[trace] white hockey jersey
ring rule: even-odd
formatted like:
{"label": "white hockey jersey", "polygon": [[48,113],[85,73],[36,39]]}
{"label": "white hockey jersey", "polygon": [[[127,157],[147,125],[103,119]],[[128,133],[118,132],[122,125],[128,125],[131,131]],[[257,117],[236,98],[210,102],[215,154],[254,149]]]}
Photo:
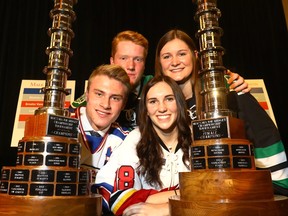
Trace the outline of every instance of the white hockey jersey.
{"label": "white hockey jersey", "polygon": [[79,127],[81,134],[81,154],[80,165],[82,168],[86,168],[92,171],[92,181],[94,182],[97,171],[106,164],[115,148],[119,146],[123,141],[128,134],[129,130],[121,127],[116,123],[112,123],[110,127],[103,131],[97,131],[98,136],[92,136],[90,131],[93,129],[89,123],[86,114],[86,107],[78,107],[77,109],[76,115],[79,120]]}
{"label": "white hockey jersey", "polygon": [[134,204],[130,202],[132,200],[136,203],[141,201],[145,202],[148,196],[162,190],[172,190],[178,187],[179,180],[178,173],[181,172],[189,171],[182,161],[183,152],[179,147],[174,153],[169,151],[166,147],[161,145],[164,157],[159,163],[162,163],[162,169],[160,173],[160,177],[163,184],[162,189],[158,186],[150,185],[145,181],[145,176],[139,175],[138,169],[139,163],[139,159],[136,152],[136,146],[140,139],[140,132],[138,128],[136,128],[128,135],[122,144],[114,152],[109,161],[105,166],[101,168],[97,175],[96,184],[99,188],[104,200],[103,199],[104,208],[108,208],[110,207],[114,214],[118,214],[128,206],[125,200],[129,200],[129,205]]}

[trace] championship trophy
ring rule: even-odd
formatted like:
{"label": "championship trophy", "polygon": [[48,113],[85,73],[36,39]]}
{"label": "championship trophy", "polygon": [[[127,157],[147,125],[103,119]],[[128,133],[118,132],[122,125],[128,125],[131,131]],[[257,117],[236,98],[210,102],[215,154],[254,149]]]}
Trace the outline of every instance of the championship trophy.
{"label": "championship trophy", "polygon": [[47,47],[46,53],[49,57],[48,66],[44,67],[44,72],[47,76],[45,87],[42,89],[44,93],[44,100],[43,107],[39,108],[35,111],[34,115],[26,120],[24,136],[19,142],[17,155],[16,166],[11,167],[7,166],[2,168],[0,182],[0,215],[68,215],[101,215],[102,211],[102,197],[99,195],[90,195],[88,187],[90,183],[89,171],[80,169],[81,145],[78,139],[78,120],[70,117],[69,111],[64,108],[65,102],[65,96],[70,93],[66,90],[67,77],[72,74],[68,67],[69,59],[73,54],[70,48],[71,39],[75,36],[70,27],[76,16],[73,10],[73,5],[77,3],[77,0],[54,0],[54,7],[50,12],[50,16],[53,21],[52,26],[47,32],[51,38],[50,47]]}
{"label": "championship trophy", "polygon": [[211,215],[215,216],[219,215],[261,215],[265,216],[286,215],[288,207],[288,198],[283,196],[274,196],[271,175],[269,170],[256,170],[255,165],[253,151],[253,145],[246,137],[243,121],[235,117],[233,111],[229,110],[227,103],[228,91],[227,85],[225,79],[225,68],[223,65],[222,58],[224,51],[220,40],[223,32],[218,23],[221,13],[217,6],[217,0],[197,0],[197,11],[195,17],[199,22],[200,30],[196,33],[200,46],[200,57],[201,69],[199,73],[202,87],[201,94],[204,101],[204,112],[200,120],[192,121],[193,141],[191,149],[191,172],[183,172],[179,173],[179,179],[180,195],[172,196],[169,200],[169,205],[170,215],[175,216],[192,215],[203,216]]}

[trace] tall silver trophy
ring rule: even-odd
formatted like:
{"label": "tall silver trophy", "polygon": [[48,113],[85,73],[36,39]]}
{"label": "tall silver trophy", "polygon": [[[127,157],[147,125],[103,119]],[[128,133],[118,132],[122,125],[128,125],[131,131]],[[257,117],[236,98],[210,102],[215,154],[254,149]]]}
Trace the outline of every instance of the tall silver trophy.
{"label": "tall silver trophy", "polygon": [[197,10],[195,18],[199,23],[200,28],[195,36],[199,39],[201,69],[199,72],[202,84],[201,94],[204,101],[204,112],[200,120],[192,121],[193,141],[191,149],[191,172],[185,172],[179,173],[179,179],[180,195],[173,196],[169,200],[170,215],[174,216],[193,215],[211,215],[215,216],[230,215],[261,215],[265,216],[284,215],[288,206],[288,197],[274,196],[270,171],[266,170],[256,170],[253,153],[253,145],[245,136],[244,122],[236,117],[232,111],[228,109],[227,100],[227,96],[229,91],[225,79],[225,67],[223,66],[222,57],[224,54],[224,49],[221,45],[221,38],[223,31],[219,26],[218,20],[221,16],[221,12],[217,7],[217,0],[197,0]]}
{"label": "tall silver trophy", "polygon": [[65,104],[65,96],[70,93],[66,90],[66,82],[71,73],[69,67],[69,58],[74,54],[69,46],[74,35],[72,28],[72,24],[76,17],[72,7],[78,2],[75,0],[54,0],[54,7],[50,12],[50,16],[53,21],[52,26],[48,31],[48,34],[51,38],[50,46],[46,48],[46,53],[49,57],[48,65],[43,69],[47,77],[43,90],[44,98],[43,106],[35,110],[34,116],[30,117],[25,123],[24,137],[19,141],[16,165],[15,167],[3,167],[1,172],[0,187],[0,211],[1,215],[11,215],[11,210],[17,215],[77,215],[101,215],[102,207],[102,197],[99,195],[89,195],[88,187],[89,183],[89,171],[80,169],[81,145],[78,139],[78,120],[70,117],[70,113],[64,108]]}
{"label": "tall silver trophy", "polygon": [[204,102],[204,112],[200,119],[192,122],[193,135],[192,156],[192,169],[240,169],[255,169],[253,153],[252,148],[252,144],[246,139],[244,125],[243,121],[235,117],[234,112],[228,109],[227,96],[229,91],[225,79],[225,72],[226,68],[223,65],[222,57],[224,54],[224,49],[221,45],[221,38],[223,31],[218,22],[221,15],[220,11],[216,6],[216,0],[204,1],[197,1],[198,8],[196,13],[195,18],[199,23],[199,29],[196,36],[199,40],[199,54],[201,69],[199,73],[202,88],[201,92]]}

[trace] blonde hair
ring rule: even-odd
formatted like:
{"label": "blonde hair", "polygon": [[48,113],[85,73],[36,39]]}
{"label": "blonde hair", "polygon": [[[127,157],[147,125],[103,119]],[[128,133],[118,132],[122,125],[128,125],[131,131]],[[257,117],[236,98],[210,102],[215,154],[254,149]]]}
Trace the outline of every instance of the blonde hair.
{"label": "blonde hair", "polygon": [[88,92],[92,81],[95,76],[100,75],[104,75],[108,77],[116,80],[120,82],[125,86],[126,86],[126,90],[125,99],[127,99],[132,87],[131,87],[130,83],[130,79],[125,70],[120,66],[119,65],[103,64],[94,69],[91,74],[88,80],[87,90]]}

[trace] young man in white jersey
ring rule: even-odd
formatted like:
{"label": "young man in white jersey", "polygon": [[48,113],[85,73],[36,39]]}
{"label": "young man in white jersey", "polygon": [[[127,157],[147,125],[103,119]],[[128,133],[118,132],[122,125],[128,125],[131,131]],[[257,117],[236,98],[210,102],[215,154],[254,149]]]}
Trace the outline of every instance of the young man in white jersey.
{"label": "young man in white jersey", "polygon": [[129,130],[119,126],[115,121],[125,106],[131,87],[127,74],[123,68],[117,65],[101,65],[94,70],[89,77],[87,89],[85,94],[86,106],[79,106],[75,111],[75,115],[79,120],[79,126],[81,142],[82,146],[81,151],[81,158],[80,163],[81,167],[91,169],[93,174],[92,177],[95,178],[97,172],[108,160],[114,149],[120,145],[129,132]]}

